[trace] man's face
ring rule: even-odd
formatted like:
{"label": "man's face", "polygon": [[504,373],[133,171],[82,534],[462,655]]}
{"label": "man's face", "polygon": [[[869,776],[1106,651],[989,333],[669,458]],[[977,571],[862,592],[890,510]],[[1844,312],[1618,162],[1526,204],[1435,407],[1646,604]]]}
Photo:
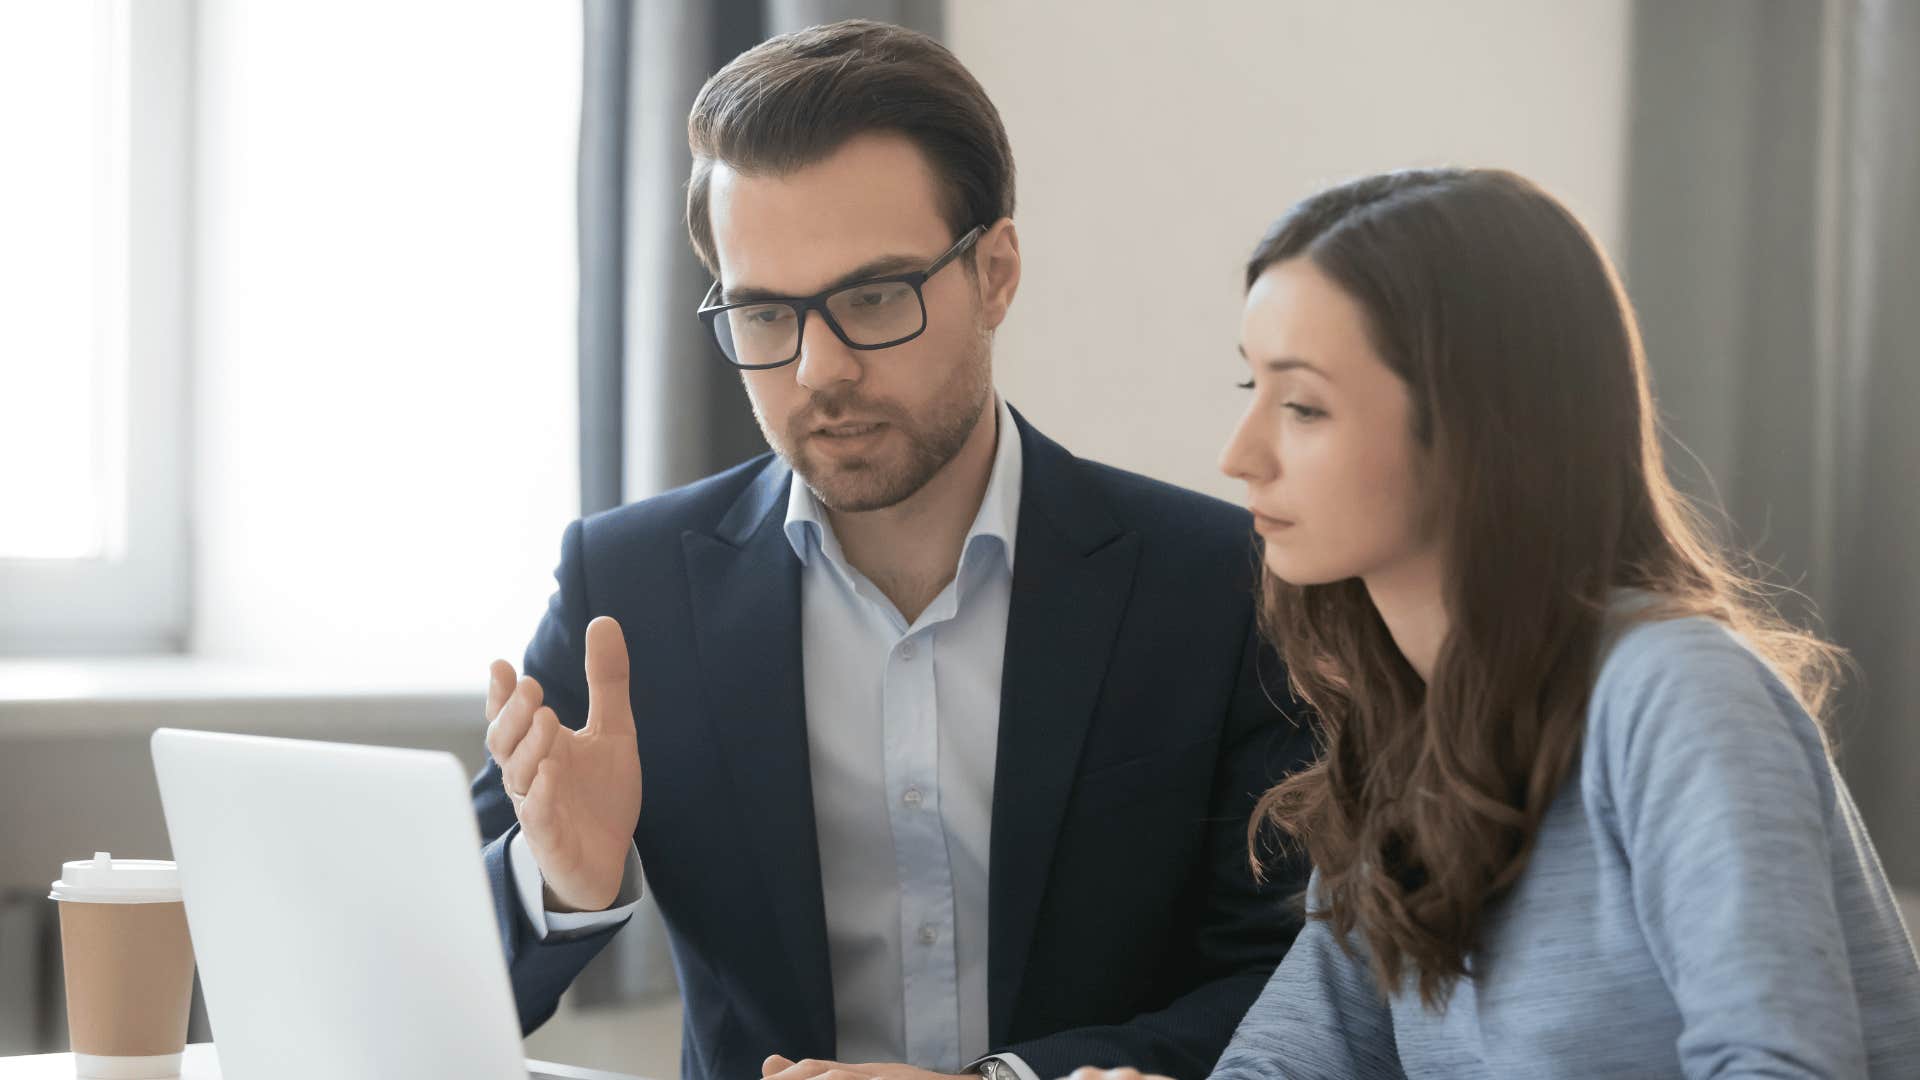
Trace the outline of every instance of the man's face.
{"label": "man's face", "polygon": [[[991,401],[990,324],[983,315],[978,281],[966,271],[972,252],[937,272],[923,287],[928,324],[920,337],[876,352],[851,349],[834,334],[818,311],[807,313],[798,361],[778,369],[741,372],[757,420],[767,440],[827,507],[843,513],[892,507],[917,492],[958,453]],[[854,279],[923,270],[956,241],[940,210],[938,188],[925,157],[911,141],[896,135],[863,135],[852,139],[825,159],[784,175],[744,175],[718,162],[710,177],[710,217],[725,303],[749,290],[783,296],[809,296]]]}

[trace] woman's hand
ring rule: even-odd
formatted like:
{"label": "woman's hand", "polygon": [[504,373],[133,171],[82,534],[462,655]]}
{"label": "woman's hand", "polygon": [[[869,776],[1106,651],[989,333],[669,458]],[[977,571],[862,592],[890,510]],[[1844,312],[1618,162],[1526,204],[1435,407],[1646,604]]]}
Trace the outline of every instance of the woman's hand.
{"label": "woman's hand", "polygon": [[1144,1074],[1133,1068],[1102,1069],[1086,1065],[1074,1071],[1067,1080],[1169,1080],[1167,1078],[1151,1074]]}

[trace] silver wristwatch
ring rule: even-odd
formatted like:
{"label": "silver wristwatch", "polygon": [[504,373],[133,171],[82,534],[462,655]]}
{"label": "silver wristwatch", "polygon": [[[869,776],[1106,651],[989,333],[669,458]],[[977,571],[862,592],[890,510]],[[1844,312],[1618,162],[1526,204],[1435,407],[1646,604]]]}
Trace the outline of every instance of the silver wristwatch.
{"label": "silver wristwatch", "polygon": [[1019,1080],[1015,1070],[997,1057],[988,1057],[979,1062],[975,1071],[985,1080]]}

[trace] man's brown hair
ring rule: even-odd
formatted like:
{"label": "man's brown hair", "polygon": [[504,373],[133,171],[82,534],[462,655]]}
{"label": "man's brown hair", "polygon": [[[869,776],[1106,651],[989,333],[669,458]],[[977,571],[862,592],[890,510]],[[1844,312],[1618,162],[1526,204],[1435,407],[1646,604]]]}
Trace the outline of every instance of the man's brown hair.
{"label": "man's brown hair", "polygon": [[929,36],[894,25],[864,20],[846,20],[775,37],[741,54],[712,77],[701,90],[688,117],[688,138],[694,161],[688,187],[687,224],[693,246],[708,270],[719,276],[709,214],[709,180],[716,161],[743,173],[780,175],[824,159],[857,134],[891,131],[912,140],[926,157],[942,193],[942,211],[955,239],[975,225],[989,225],[1014,213],[1014,163],[999,113],[978,83],[950,51]]}

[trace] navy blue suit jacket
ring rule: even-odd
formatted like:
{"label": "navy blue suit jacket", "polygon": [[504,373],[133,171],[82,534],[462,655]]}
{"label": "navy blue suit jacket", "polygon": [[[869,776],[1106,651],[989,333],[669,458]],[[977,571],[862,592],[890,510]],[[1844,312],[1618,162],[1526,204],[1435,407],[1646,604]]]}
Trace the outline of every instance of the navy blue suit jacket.
{"label": "navy blue suit jacket", "polygon": [[[1205,1075],[1290,944],[1300,925],[1289,899],[1306,884],[1302,862],[1256,885],[1248,865],[1247,828],[1256,795],[1312,758],[1312,740],[1286,696],[1284,674],[1254,633],[1252,598],[1256,564],[1249,514],[1216,500],[1075,458],[1019,419],[1024,471],[1006,649],[990,840],[988,967],[990,1051],[1019,1053],[1044,1080],[1083,1064],[1130,1065],[1180,1078]],[[627,634],[645,797],[635,836],[648,883],[666,921],[685,1006],[682,1074],[691,1080],[751,1080],[765,1056],[835,1057],[834,1009],[808,762],[800,621],[800,565],[782,530],[791,472],[767,454],[707,481],[573,523],[565,532],[556,592],[524,659],[565,725],[584,723],[583,629],[597,615],[615,616]],[[512,892],[505,848],[516,820],[492,763],[473,784],[508,964],[524,1030],[551,1017],[562,991],[615,931],[537,942]]]}

